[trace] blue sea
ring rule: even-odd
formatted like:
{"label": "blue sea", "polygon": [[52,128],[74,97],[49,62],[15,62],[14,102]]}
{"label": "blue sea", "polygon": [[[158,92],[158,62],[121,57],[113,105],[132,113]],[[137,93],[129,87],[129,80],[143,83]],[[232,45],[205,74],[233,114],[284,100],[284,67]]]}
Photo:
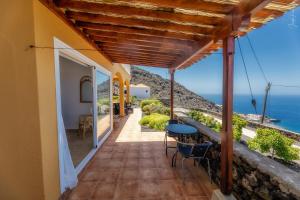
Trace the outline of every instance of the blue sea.
{"label": "blue sea", "polygon": [[[296,132],[300,134],[300,96],[286,95],[270,95],[267,104],[267,110],[266,112],[268,116],[272,118],[278,119],[281,121],[273,124],[285,129]],[[255,114],[255,111],[251,103],[251,97],[248,95],[234,95],[234,111],[239,113],[248,114],[252,113]],[[205,98],[217,104],[222,105],[222,95],[206,95],[200,94]],[[255,98],[257,102],[257,110],[258,114],[262,114],[262,107],[264,96],[262,95],[256,95]]]}

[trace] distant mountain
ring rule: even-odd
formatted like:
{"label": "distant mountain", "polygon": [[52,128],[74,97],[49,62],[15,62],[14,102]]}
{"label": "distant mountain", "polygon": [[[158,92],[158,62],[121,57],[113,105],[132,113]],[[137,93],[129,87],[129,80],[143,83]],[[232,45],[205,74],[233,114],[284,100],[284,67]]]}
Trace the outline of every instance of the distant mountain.
{"label": "distant mountain", "polygon": [[[132,77],[130,82],[133,84],[138,84],[142,83],[150,87],[151,91],[151,97],[156,98],[162,100],[165,104],[169,104],[170,92],[170,81],[167,79],[165,79],[160,76],[141,69],[137,67],[132,67],[131,72]],[[189,109],[198,109],[207,110],[220,113],[221,109],[214,103],[207,100],[193,92],[189,90],[179,83],[175,82],[174,87],[174,101],[175,107],[179,107]]]}

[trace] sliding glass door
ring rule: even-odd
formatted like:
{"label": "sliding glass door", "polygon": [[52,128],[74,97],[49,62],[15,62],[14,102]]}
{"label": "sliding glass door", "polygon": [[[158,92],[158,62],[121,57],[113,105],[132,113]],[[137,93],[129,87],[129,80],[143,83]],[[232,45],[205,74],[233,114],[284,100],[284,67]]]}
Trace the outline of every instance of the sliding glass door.
{"label": "sliding glass door", "polygon": [[111,129],[111,105],[112,107],[111,98],[111,80],[110,76],[104,73],[97,69],[96,69],[95,73],[96,91],[96,111],[97,115],[95,121],[96,119],[96,125],[95,123],[96,129],[96,134],[98,142],[104,137],[106,133],[108,133]]}

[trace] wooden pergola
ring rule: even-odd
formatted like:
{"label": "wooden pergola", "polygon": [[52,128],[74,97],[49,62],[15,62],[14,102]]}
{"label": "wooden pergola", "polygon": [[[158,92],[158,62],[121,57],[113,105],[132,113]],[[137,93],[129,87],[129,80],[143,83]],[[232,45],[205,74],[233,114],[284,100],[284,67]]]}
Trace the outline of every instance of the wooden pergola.
{"label": "wooden pergola", "polygon": [[168,68],[171,76],[171,117],[173,117],[173,96],[174,74],[176,70],[185,68],[202,59],[223,47],[223,122],[221,152],[221,191],[225,194],[230,194],[232,190],[232,155],[233,151],[232,130],[233,71],[234,65],[233,61],[234,55],[235,37],[243,35],[252,30],[260,27],[269,21],[282,15],[287,11],[296,7],[300,4],[300,0],[39,0],[44,4],[91,44],[111,62],[156,67]]}

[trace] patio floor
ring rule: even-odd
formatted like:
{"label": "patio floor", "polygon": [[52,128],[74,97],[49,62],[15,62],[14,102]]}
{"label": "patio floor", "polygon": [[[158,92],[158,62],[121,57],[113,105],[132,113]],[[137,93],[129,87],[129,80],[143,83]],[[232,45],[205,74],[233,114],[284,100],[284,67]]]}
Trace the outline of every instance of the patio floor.
{"label": "patio floor", "polygon": [[117,122],[114,130],[108,139],[96,154],[92,160],[79,176],[79,184],[69,195],[69,200],[86,200],[90,199],[105,200],[169,200],[208,200],[216,186],[210,182],[208,177],[202,168],[194,167],[191,161],[186,161],[184,170],[182,170],[178,162],[177,168],[171,168],[171,160],[174,150],[170,149],[168,157],[166,157],[163,142],[164,132],[141,132],[141,128],[138,123],[142,114],[140,109],[136,108],[132,114],[122,119]]}

